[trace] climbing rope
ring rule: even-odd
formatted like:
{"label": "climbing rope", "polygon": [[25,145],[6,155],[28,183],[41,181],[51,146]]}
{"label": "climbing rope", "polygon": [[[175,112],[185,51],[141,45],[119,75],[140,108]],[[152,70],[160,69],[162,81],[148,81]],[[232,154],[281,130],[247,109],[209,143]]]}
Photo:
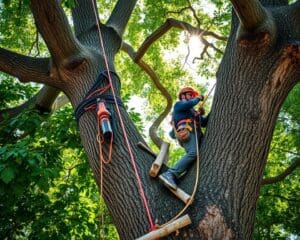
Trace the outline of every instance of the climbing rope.
{"label": "climbing rope", "polygon": [[134,170],[135,176],[137,181],[141,199],[145,208],[148,220],[150,224],[150,229],[151,231],[155,229],[155,225],[152,217],[148,203],[143,189],[142,182],[140,178],[135,160],[127,134],[122,116],[118,105],[114,87],[113,86],[111,77],[108,64],[107,58],[105,50],[102,36],[99,22],[98,21],[96,8],[95,4],[93,0],[91,0],[92,5],[96,21],[98,32],[101,48],[103,52],[103,54],[105,65],[108,75],[109,82],[111,87],[113,97],[116,104],[116,108],[117,112],[120,122],[122,130],[127,147],[132,165]]}

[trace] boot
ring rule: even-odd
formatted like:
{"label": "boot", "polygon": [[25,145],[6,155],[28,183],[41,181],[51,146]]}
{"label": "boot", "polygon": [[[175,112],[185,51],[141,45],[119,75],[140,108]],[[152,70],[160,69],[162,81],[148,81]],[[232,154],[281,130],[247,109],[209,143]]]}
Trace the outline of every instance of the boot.
{"label": "boot", "polygon": [[175,175],[171,172],[169,171],[164,172],[163,174],[159,175],[159,178],[163,185],[167,186],[165,187],[171,188],[171,189],[176,191],[177,189],[176,179]]}

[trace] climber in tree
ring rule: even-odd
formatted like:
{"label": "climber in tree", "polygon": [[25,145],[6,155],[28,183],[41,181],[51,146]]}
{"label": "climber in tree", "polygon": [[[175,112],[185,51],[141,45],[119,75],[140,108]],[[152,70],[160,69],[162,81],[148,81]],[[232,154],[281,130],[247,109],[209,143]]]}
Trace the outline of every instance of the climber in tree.
{"label": "climber in tree", "polygon": [[[206,127],[208,121],[209,113],[207,117],[203,117],[204,113],[204,109],[200,107],[197,112],[194,108],[199,102],[204,100],[204,97],[192,88],[190,87],[185,87],[180,90],[178,96],[179,100],[175,103],[173,111],[172,124],[173,128],[169,135],[174,139],[177,139],[180,145],[184,148],[186,153],[177,161],[175,165],[159,176],[160,181],[167,187],[176,190],[177,188],[176,180],[182,176],[185,173],[195,160],[197,156],[197,149],[196,134],[198,138],[198,143],[200,143],[203,134],[200,127]],[[194,124],[194,120],[196,124],[196,130]]]}

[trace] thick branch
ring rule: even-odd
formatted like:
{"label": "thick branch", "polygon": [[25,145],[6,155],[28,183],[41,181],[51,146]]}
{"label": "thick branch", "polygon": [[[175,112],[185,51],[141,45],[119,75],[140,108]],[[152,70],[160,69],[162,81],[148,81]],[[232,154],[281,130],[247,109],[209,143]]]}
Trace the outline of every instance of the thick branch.
{"label": "thick branch", "polygon": [[241,1],[235,0],[231,0],[234,7],[235,11],[239,18],[240,24],[236,36],[237,40],[241,46],[247,48],[248,48],[251,52],[253,48],[265,49],[265,50],[269,49],[275,41],[277,33],[277,28],[273,19],[269,12],[264,8],[258,0]]}
{"label": "thick branch", "polygon": [[46,86],[44,86],[37,94],[27,101],[21,105],[13,108],[7,109],[4,110],[0,112],[0,122],[6,118],[6,117],[10,118],[14,117],[18,115],[24,110],[30,107],[36,108],[37,109],[43,113],[46,112],[50,112],[51,110],[52,105],[59,94],[61,92],[57,89],[52,87]]}
{"label": "thick branch", "polygon": [[52,106],[52,111],[55,111],[61,108],[65,105],[70,102],[66,95],[65,96],[64,94],[60,96],[56,98],[56,99]]}
{"label": "thick branch", "polygon": [[271,184],[276,183],[283,180],[290,174],[300,166],[300,158],[297,158],[286,170],[277,176],[269,178],[263,179],[261,185]]}
{"label": "thick branch", "polygon": [[38,29],[47,45],[54,62],[58,65],[65,59],[74,55],[80,52],[80,45],[74,36],[72,32],[66,16],[63,10],[59,4],[59,0],[44,1],[36,0],[31,0],[30,6],[35,19],[36,24]]}
{"label": "thick branch", "polygon": [[[173,103],[171,95],[169,94],[167,90],[160,82],[159,78],[156,74],[145,62],[140,59],[140,60],[137,61],[137,63],[150,77],[155,85],[161,93],[166,99],[167,101],[167,105],[165,109],[153,123],[150,128],[149,130],[149,134],[152,141],[160,148],[163,141],[157,134],[157,130],[162,121],[164,120],[171,110],[172,108],[172,103]],[[121,49],[127,53],[133,60],[136,59],[136,53],[130,45],[124,42],[123,41],[122,47]]]}
{"label": "thick branch", "polygon": [[106,24],[111,27],[115,29],[115,30],[121,38],[125,30],[125,28],[128,22],[134,8],[136,4],[137,0],[118,0],[118,1],[111,14],[111,15]]}
{"label": "thick branch", "polygon": [[[87,42],[84,38],[89,35],[87,33],[93,29],[97,29],[96,26],[96,20],[94,12],[93,5],[90,0],[78,0],[76,1],[75,2],[75,6],[72,10],[72,14],[74,23],[74,28],[76,35],[81,41],[85,43]],[[96,5],[95,0],[93,0],[94,4],[95,7]],[[98,19],[98,11],[96,7],[97,16]],[[98,32],[96,31],[94,32],[97,34],[97,38],[98,36]]]}
{"label": "thick branch", "polygon": [[49,59],[45,58],[34,58],[26,56],[16,53],[10,51],[2,48],[0,48],[0,71],[4,72],[17,78],[22,82],[32,82],[43,83],[49,85],[53,85],[49,76],[49,67],[50,63]]}
{"label": "thick branch", "polygon": [[248,31],[252,31],[259,27],[261,24],[265,22],[268,17],[268,15],[265,9],[261,4],[259,0],[249,0],[245,1],[235,0],[231,0],[232,3],[235,11],[239,18],[240,22],[244,29]]}
{"label": "thick branch", "polygon": [[198,28],[194,27],[187,23],[170,18],[168,19],[167,19],[165,23],[162,25],[149,36],[143,43],[137,52],[136,56],[134,60],[137,62],[140,58],[141,59],[147,50],[151,45],[154,42],[161,37],[168,31],[173,27],[183,30],[189,31],[188,32],[192,35],[198,35],[201,37],[206,36],[210,36],[215,38],[219,40],[226,40],[226,38],[217,35],[217,34],[210,32],[206,32],[205,30]]}
{"label": "thick branch", "polygon": [[37,96],[37,99],[35,105],[38,109],[44,112],[49,112],[52,110],[52,106],[56,100],[59,94],[60,94],[60,90],[59,89],[47,86],[44,86],[39,92]]}

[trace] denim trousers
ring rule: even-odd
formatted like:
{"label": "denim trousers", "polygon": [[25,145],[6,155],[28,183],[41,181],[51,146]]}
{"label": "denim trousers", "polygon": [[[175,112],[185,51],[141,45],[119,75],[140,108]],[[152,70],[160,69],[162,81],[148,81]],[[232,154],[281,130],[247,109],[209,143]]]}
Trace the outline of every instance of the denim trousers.
{"label": "denim trousers", "polygon": [[188,140],[184,142],[181,143],[182,146],[185,150],[185,155],[184,155],[178,160],[174,166],[168,170],[174,174],[175,174],[176,178],[179,178],[192,164],[196,160],[197,154],[196,136],[194,130],[191,133],[190,131],[190,136]]}

